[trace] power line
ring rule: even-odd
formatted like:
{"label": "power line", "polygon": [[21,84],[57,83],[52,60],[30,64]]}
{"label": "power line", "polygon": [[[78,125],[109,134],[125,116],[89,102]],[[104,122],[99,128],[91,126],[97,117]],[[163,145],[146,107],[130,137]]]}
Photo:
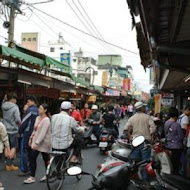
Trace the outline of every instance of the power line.
{"label": "power line", "polygon": [[[76,8],[82,17],[86,22],[87,24],[93,32],[95,35],[96,36],[100,37],[100,38],[102,37],[98,35],[96,31],[95,29],[94,31],[94,29],[89,22],[87,18],[86,20],[86,18],[83,14],[82,12],[77,5],[74,0],[72,0],[73,3]],[[111,48],[109,47],[108,47],[107,43],[106,46],[104,43],[100,43],[104,46],[103,47],[107,49],[108,48]],[[113,49],[112,50],[113,52]]]}
{"label": "power line", "polygon": [[4,40],[8,40],[9,39],[3,36],[1,34],[0,37],[6,39]]}
{"label": "power line", "polygon": [[98,46],[89,42],[88,42],[85,40],[81,38],[80,38],[69,31],[67,31],[67,30],[62,28],[62,26],[61,28],[59,24],[59,26],[55,24],[56,23],[52,21],[49,19],[44,18],[46,17],[40,16],[42,19],[48,21],[46,22],[51,22],[54,26],[64,31],[73,37],[81,41],[82,41],[87,44],[91,46],[96,48],[97,49],[102,50],[100,51],[104,50],[102,49]]}
{"label": "power line", "polygon": [[[85,23],[84,21],[83,23],[83,21],[73,8],[67,0],[66,1],[66,2],[70,8],[76,16],[87,30],[91,35],[93,35],[91,31],[90,31],[88,27]],[[101,43],[98,39],[98,43],[105,48]],[[109,51],[107,49],[104,50]]]}
{"label": "power line", "polygon": [[[58,36],[59,35],[56,31],[51,28],[53,27],[51,27],[45,22],[35,13],[33,13],[45,26],[46,24],[46,28],[47,27],[54,33]],[[76,50],[76,48],[75,48],[66,41],[64,39],[64,42],[74,50]]]}
{"label": "power line", "polygon": [[59,22],[65,25],[66,25],[71,28],[78,31],[79,32],[91,37],[99,40],[112,46],[127,52],[137,55],[139,55],[139,54],[135,52],[122,47],[112,43],[104,40],[88,33],[68,23],[57,18],[53,16],[48,13],[46,13],[46,12],[39,9],[33,6],[32,6],[33,8],[42,13],[48,16],[49,17],[50,17]]}
{"label": "power line", "polygon": [[[78,2],[83,11],[90,22],[91,24],[94,28],[96,35],[97,33],[99,37],[100,35],[100,39],[101,37],[105,42],[105,39],[104,38],[95,25],[92,21],[90,17],[84,7],[81,3],[80,0],[78,0]],[[115,51],[113,48],[111,49]],[[79,8],[79,10],[80,10],[80,9]],[[86,20],[86,19],[85,18],[85,20]],[[87,20],[87,22],[88,22],[88,21]]]}

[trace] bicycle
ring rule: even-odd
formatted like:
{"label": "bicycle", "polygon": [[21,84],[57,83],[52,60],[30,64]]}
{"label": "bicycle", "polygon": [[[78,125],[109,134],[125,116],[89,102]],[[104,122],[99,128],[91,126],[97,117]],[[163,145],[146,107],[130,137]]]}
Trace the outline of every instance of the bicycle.
{"label": "bicycle", "polygon": [[[63,182],[67,173],[68,168],[71,166],[70,161],[71,158],[73,154],[74,149],[73,148],[71,149],[67,149],[63,152],[64,151],[53,151],[52,153],[52,157],[49,164],[47,168],[46,174],[47,180],[47,186],[49,190],[60,190],[63,184]],[[82,168],[82,156],[80,153],[79,159],[78,157],[79,161],[77,164],[78,165]],[[81,174],[80,175],[76,175],[77,180],[79,181],[81,178],[82,177]]]}

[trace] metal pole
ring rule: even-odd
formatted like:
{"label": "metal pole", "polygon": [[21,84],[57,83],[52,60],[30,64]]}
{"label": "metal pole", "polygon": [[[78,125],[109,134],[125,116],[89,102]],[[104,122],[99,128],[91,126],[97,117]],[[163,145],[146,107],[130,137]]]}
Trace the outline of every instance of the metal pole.
{"label": "metal pole", "polygon": [[10,12],[10,26],[8,32],[8,43],[15,41],[14,40],[14,31],[15,17],[15,8],[12,6],[11,5]]}

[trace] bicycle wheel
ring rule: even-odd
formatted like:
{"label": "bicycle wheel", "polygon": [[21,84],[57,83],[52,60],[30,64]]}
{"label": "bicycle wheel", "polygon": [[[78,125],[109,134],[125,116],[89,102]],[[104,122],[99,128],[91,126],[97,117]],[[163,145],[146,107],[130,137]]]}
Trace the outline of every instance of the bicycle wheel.
{"label": "bicycle wheel", "polygon": [[56,157],[52,157],[51,161],[50,159],[50,164],[48,165],[46,174],[47,178],[47,185],[49,190],[60,190],[60,189],[62,186],[64,180],[65,174],[65,157],[63,156],[54,156]]}

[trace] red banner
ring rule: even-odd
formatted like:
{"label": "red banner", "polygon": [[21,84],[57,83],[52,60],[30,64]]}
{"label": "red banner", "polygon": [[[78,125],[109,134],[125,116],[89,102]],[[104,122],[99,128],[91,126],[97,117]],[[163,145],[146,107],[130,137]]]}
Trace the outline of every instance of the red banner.
{"label": "red banner", "polygon": [[59,90],[51,88],[28,88],[27,90],[27,94],[38,96],[45,96],[49,98],[55,99],[59,98],[60,92]]}
{"label": "red banner", "polygon": [[131,82],[129,78],[125,78],[123,81],[123,90],[126,91],[130,91],[131,87]]}

